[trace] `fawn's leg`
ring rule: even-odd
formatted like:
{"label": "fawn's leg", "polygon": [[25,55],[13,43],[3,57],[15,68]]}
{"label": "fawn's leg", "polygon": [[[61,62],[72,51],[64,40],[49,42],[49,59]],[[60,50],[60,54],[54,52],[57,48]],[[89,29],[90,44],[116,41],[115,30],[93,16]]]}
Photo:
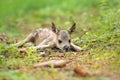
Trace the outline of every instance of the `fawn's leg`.
{"label": "fawn's leg", "polygon": [[72,43],[71,42],[71,47],[76,51],[81,51],[84,50],[80,47]]}
{"label": "fawn's leg", "polygon": [[53,36],[49,36],[40,43],[36,46],[34,47],[37,49],[41,49],[42,50],[48,48],[53,48],[51,47],[55,46],[54,37]]}
{"label": "fawn's leg", "polygon": [[30,33],[25,39],[13,45],[18,47],[21,46],[26,43],[29,42],[35,41],[34,40],[34,39],[37,34],[36,30],[35,32]]}
{"label": "fawn's leg", "polygon": [[54,47],[54,43],[50,43],[45,45],[40,45],[33,47],[38,50],[38,49],[43,50],[47,48],[51,48]]}

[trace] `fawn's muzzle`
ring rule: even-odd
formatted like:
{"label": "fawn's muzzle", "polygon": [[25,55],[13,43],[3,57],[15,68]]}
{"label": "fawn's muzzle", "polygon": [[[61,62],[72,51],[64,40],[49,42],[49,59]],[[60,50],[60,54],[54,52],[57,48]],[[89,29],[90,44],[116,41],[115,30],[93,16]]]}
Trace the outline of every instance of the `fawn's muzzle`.
{"label": "fawn's muzzle", "polygon": [[64,46],[63,49],[65,50],[69,50],[69,46]]}

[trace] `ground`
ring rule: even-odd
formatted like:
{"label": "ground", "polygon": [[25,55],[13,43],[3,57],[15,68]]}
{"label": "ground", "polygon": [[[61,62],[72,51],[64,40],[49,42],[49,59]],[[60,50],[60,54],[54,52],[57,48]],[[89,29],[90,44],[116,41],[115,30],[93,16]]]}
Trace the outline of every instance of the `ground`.
{"label": "ground", "polygon": [[[39,0],[32,1],[26,0],[26,2],[22,2],[24,1],[22,0],[11,1],[11,3],[2,1],[0,4],[5,4],[0,6],[1,11],[0,16],[0,27],[1,25],[0,34],[0,80],[55,80],[120,80],[120,13],[119,4],[120,4],[119,0],[113,0],[115,1],[109,0],[102,0],[100,1],[96,0],[86,1],[88,0],[81,1],[83,0],[75,0],[77,1],[72,0],[66,1],[68,0],[60,0],[62,1],[55,0],[54,2],[49,0],[48,1],[43,1],[42,5]],[[45,27],[50,28],[51,24],[51,22],[54,22],[61,29],[67,29],[71,26],[73,22],[76,22],[76,30],[72,35],[72,42],[73,42],[84,49],[83,51],[79,52],[72,52],[74,51],[65,52],[64,54],[58,51],[51,51],[47,50],[45,51],[46,55],[45,57],[41,56],[42,52],[36,51],[32,49],[28,49],[27,51],[22,53],[18,51],[18,48],[11,45],[23,39],[31,32],[38,28],[43,28]],[[57,68],[49,67],[51,68],[46,67],[40,68],[33,68],[33,65],[38,62],[42,62],[52,60],[54,59],[61,60],[70,60],[70,64],[69,62],[65,67],[61,68]],[[74,72],[74,68],[78,66],[82,66],[86,67],[90,71],[94,73],[98,73],[98,75],[83,77],[79,75],[78,75]],[[33,3],[32,6],[31,5],[30,7],[31,3]],[[8,5],[8,6],[4,6],[4,5]],[[21,7],[19,6],[24,5]],[[15,9],[16,11],[13,10]]]}

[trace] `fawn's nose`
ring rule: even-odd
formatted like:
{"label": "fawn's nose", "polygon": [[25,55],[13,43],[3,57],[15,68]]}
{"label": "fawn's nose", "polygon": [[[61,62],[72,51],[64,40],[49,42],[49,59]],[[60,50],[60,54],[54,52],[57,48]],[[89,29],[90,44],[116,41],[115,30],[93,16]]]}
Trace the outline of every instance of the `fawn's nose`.
{"label": "fawn's nose", "polygon": [[63,49],[65,50],[69,50],[69,46],[64,46]]}

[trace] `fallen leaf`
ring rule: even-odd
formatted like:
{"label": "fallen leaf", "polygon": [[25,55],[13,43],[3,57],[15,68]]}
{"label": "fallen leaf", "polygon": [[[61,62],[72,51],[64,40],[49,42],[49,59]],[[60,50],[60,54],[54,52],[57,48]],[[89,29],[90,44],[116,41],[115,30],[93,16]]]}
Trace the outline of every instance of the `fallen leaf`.
{"label": "fallen leaf", "polygon": [[29,49],[27,48],[20,48],[18,51],[21,53],[23,53],[27,51]]}
{"label": "fallen leaf", "polygon": [[69,64],[69,61],[67,60],[52,60],[48,61],[39,63],[36,63],[34,66],[34,68],[41,67],[51,67],[52,66],[56,68],[60,68],[65,67],[68,62]]}
{"label": "fallen leaf", "polygon": [[87,76],[91,76],[93,74],[85,67],[81,66],[77,66],[74,70],[75,73],[79,75],[84,77]]}

